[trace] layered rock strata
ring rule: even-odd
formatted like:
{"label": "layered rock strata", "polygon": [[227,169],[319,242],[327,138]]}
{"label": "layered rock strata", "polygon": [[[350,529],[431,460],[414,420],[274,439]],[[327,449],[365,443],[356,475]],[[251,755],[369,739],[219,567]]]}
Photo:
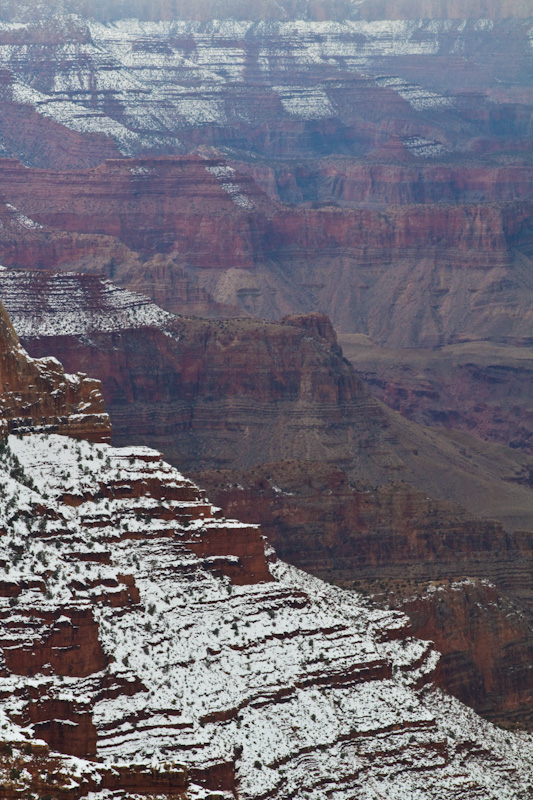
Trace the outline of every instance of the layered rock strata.
{"label": "layered rock strata", "polygon": [[[460,790],[462,797],[518,798],[530,781],[533,751],[527,737],[504,734],[431,685],[437,659],[429,644],[411,638],[404,615],[363,605],[359,596],[330,587],[280,562],[267,564],[257,528],[213,517],[213,508],[192,483],[161,461],[159,453],[141,448],[120,450],[54,436],[32,435],[19,439],[11,436],[1,455],[5,465],[18,458],[24,480],[8,479],[0,503],[4,580],[19,588],[0,600],[5,621],[0,644],[5,659],[0,680],[4,739],[20,764],[2,779],[10,793],[60,791],[63,797],[126,797],[133,791],[179,797],[193,792],[190,780],[221,797],[267,798],[322,797],[325,787],[346,798],[365,792],[368,797],[393,796],[400,784],[425,799]],[[48,774],[38,782],[34,759],[46,763]],[[196,544],[210,541],[209,554],[195,555]],[[61,758],[56,751],[76,752],[76,771],[67,754]],[[57,662],[51,656],[57,648],[67,656]],[[246,535],[227,538],[228,528]]]}
{"label": "layered rock strata", "polygon": [[533,708],[531,658],[533,643],[533,600],[530,589],[530,578],[533,565],[533,533],[509,535],[498,523],[472,518],[452,504],[434,501],[403,482],[379,488],[352,485],[343,471],[323,464],[289,462],[265,464],[250,472],[224,471],[204,472],[196,476],[226,513],[244,519],[259,519],[266,535],[284,559],[328,581],[367,592],[379,604],[403,610],[409,616],[414,632],[423,639],[431,639],[443,655],[438,672],[440,685],[485,716],[501,724],[531,728]]}
{"label": "layered rock strata", "polygon": [[432,346],[476,338],[527,343],[532,337],[529,280],[531,247],[531,202],[527,199],[493,203],[447,204],[421,203],[380,207],[379,190],[360,208],[287,206],[267,197],[247,174],[237,171],[222,158],[184,157],[108,161],[94,170],[68,173],[28,169],[10,159],[0,160],[0,175],[8,206],[0,218],[7,232],[0,253],[4,265],[99,272],[130,288],[145,292],[169,311],[201,313],[208,316],[253,315],[274,319],[289,313],[325,309],[340,330],[369,334],[373,340],[395,346]]}
{"label": "layered rock strata", "polygon": [[244,470],[266,463],[289,459],[317,462],[344,469],[350,481],[361,481],[373,488],[401,479],[436,497],[454,500],[478,515],[503,519],[509,528],[531,529],[530,457],[515,450],[479,443],[465,435],[422,428],[387,410],[369,395],[351,366],[343,360],[330,321],[320,314],[287,317],[281,325],[247,320],[211,321],[176,318],[135,295],[125,293],[90,276],[51,276],[7,270],[0,274],[0,291],[27,346],[36,357],[53,351],[70,369],[91,372],[101,378],[117,444],[136,442],[159,448],[179,469],[196,471],[218,469]]}
{"label": "layered rock strata", "polygon": [[533,350],[528,346],[498,345],[483,341],[454,345],[434,351],[392,350],[375,346],[365,337],[348,335],[340,336],[343,350],[372,394],[409,419],[423,424],[464,431],[487,441],[498,442],[529,453],[533,452],[533,415],[532,378]]}
{"label": "layered rock strata", "polygon": [[[525,527],[530,499],[526,469],[514,473],[523,483],[508,482],[519,462],[499,461],[476,449],[469,440],[459,438],[454,450],[447,441],[402,425],[370,399],[351,368],[342,360],[332,327],[323,315],[289,317],[279,326],[245,321],[226,323],[176,319],[145,299],[89,277],[5,271],[0,279],[2,294],[25,341],[35,354],[53,351],[72,368],[94,369],[102,379],[118,442],[140,441],[161,446],[182,468],[197,471],[197,479],[227,514],[251,522],[262,521],[265,533],[285,559],[328,580],[351,587],[356,579],[369,591],[396,584],[407,575],[420,586],[428,581],[460,579],[464,575],[493,579],[499,590],[531,610],[531,536],[508,533],[497,523],[472,517],[456,506],[430,498],[407,483],[393,480],[399,475],[437,492],[457,497],[456,469],[461,468],[463,498],[481,503],[476,511],[497,513],[506,508],[511,527]],[[527,635],[520,636],[494,603],[487,603],[487,619],[495,616],[484,635],[486,644],[464,657],[450,688],[501,722],[526,724],[530,699],[527,679],[519,692],[500,678],[490,689],[481,658],[489,646],[505,660],[505,627],[517,653],[517,665],[527,661]],[[419,632],[442,645],[441,606],[431,608]],[[451,602],[448,618],[454,619],[456,594],[439,593],[442,602]],[[207,539],[194,550],[203,557],[216,557]],[[303,461],[265,462],[266,454],[285,459],[297,452]],[[414,630],[419,631],[420,620],[412,614]]]}
{"label": "layered rock strata", "polygon": [[216,146],[247,158],[259,156],[290,158],[330,154],[392,154],[406,150],[421,158],[446,157],[450,152],[510,154],[526,152],[531,98],[528,94],[531,59],[525,1],[497,2],[481,1],[459,10],[455,3],[426,3],[422,13],[397,11],[398,3],[351,6],[344,18],[336,4],[291,4],[280,12],[278,4],[205,4],[203,10],[196,4],[151,4],[76,4],[73,14],[64,5],[47,7],[38,24],[39,11],[32,4],[33,21],[18,4],[3,3],[0,27],[0,59],[4,115],[0,125],[3,149],[37,166],[88,165],[99,154],[168,153],[187,152],[198,146]]}
{"label": "layered rock strata", "polygon": [[418,636],[432,639],[442,655],[438,668],[438,682],[450,692],[485,716],[503,725],[532,727],[532,711],[530,699],[533,683],[531,666],[533,654],[533,631],[521,607],[511,602],[492,584],[486,580],[468,578],[457,581],[439,581],[423,584],[405,582],[401,585],[390,584],[386,597],[377,584],[366,584],[366,588],[373,593],[377,602],[386,603],[407,613]]}

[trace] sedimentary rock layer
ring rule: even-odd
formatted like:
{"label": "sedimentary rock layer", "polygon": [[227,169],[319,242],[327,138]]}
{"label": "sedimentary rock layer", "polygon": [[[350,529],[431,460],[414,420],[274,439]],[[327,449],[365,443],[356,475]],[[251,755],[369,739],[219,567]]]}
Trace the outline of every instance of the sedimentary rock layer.
{"label": "sedimentary rock layer", "polygon": [[[463,797],[518,798],[529,780],[533,755],[528,740],[497,730],[431,686],[437,659],[429,644],[411,638],[404,615],[365,606],[358,595],[330,587],[281,563],[267,563],[258,529],[218,518],[201,492],[161,460],[157,452],[141,448],[118,450],[53,436],[30,435],[21,440],[11,437],[1,456],[6,465],[17,456],[25,480],[8,479],[0,503],[2,525],[2,570],[7,588],[0,604],[5,623],[0,641],[4,657],[0,712],[5,722],[3,734],[23,769],[11,771],[4,780],[12,792],[49,790],[71,778],[65,797],[80,798],[98,786],[101,794],[112,789],[122,798],[135,791],[183,796],[191,779],[223,797],[269,798],[322,797],[325,785],[346,799],[371,788],[374,797],[401,785],[429,800],[459,787]],[[57,769],[38,785],[31,737],[41,737],[41,760]],[[47,661],[49,651],[66,648],[67,659]],[[76,754],[76,772],[67,754]],[[227,536],[228,527],[243,536]]]}
{"label": "sedimentary rock layer", "polygon": [[372,339],[396,346],[431,346],[482,337],[498,341],[528,342],[531,337],[530,289],[531,209],[529,200],[459,205],[424,203],[383,208],[286,207],[264,194],[249,176],[235,170],[222,159],[196,157],[111,161],[94,170],[70,173],[26,169],[12,160],[0,161],[0,174],[8,204],[0,218],[6,234],[0,249],[0,258],[8,265],[102,272],[128,287],[145,292],[170,311],[196,311],[205,315],[254,314],[272,319],[288,313],[326,309],[340,330],[370,334]]}
{"label": "sedimentary rock layer", "polygon": [[376,346],[365,337],[348,335],[340,336],[343,350],[372,394],[408,418],[420,423],[464,431],[485,440],[501,443],[531,453],[533,449],[533,382],[531,373],[533,358],[531,347],[511,345],[504,346],[482,341],[459,344],[432,351],[392,350]]}

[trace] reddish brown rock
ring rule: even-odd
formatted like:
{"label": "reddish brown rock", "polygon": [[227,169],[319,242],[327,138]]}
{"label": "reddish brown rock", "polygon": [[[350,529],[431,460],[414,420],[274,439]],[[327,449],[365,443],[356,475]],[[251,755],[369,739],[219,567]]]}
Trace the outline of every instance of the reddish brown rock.
{"label": "reddish brown rock", "polygon": [[[367,333],[375,340],[402,346],[433,346],[471,338],[524,341],[530,337],[531,319],[527,279],[527,254],[531,248],[530,207],[525,184],[512,177],[522,173],[510,167],[490,174],[470,169],[462,182],[451,167],[429,170],[426,189],[421,189],[415,175],[404,169],[402,189],[396,189],[397,167],[360,167],[360,176],[332,182],[335,187],[314,193],[351,198],[366,181],[369,207],[343,208],[329,204],[318,208],[287,206],[266,197],[247,174],[232,170],[222,158],[182,157],[108,161],[96,169],[69,173],[26,169],[9,158],[0,162],[5,197],[18,212],[44,226],[9,235],[0,250],[5,265],[87,269],[106,274],[123,285],[149,294],[167,310],[218,316],[239,313],[274,319],[290,313],[325,309],[339,330]],[[493,203],[474,199],[486,195],[494,178],[494,195],[507,200]],[[382,205],[390,193],[402,191],[402,205]],[[449,184],[448,204],[432,202]]]}
{"label": "reddish brown rock", "polygon": [[37,737],[45,740],[53,750],[66,754],[74,755],[80,758],[90,758],[96,755],[97,732],[92,720],[92,713],[85,711],[78,711],[73,703],[64,701],[52,700],[41,700],[29,705],[29,718],[35,729]]}
{"label": "reddish brown rock", "polygon": [[344,352],[365,382],[372,394],[409,419],[424,424],[465,431],[484,440],[498,442],[529,453],[533,453],[533,407],[531,366],[533,362],[532,347],[511,345],[498,345],[483,341],[453,345],[433,351],[389,350],[374,345],[364,337],[346,335],[341,337]]}
{"label": "reddish brown rock", "polygon": [[[533,710],[531,703],[532,676],[530,667],[533,644],[533,604],[529,588],[533,549],[533,534],[510,536],[498,524],[472,519],[450,504],[434,502],[403,483],[374,490],[350,485],[343,472],[318,465],[289,463],[263,465],[250,473],[209,472],[196,476],[228,514],[261,521],[264,532],[281,557],[322,578],[371,593],[374,600],[402,610],[409,616],[416,637],[432,640],[443,655],[438,671],[439,684],[483,715],[502,724],[530,727]],[[452,580],[465,574],[477,575],[477,579]],[[518,600],[518,607],[502,594],[502,590]],[[500,588],[482,579],[490,576]]]}
{"label": "reddish brown rock", "polygon": [[402,586],[392,583],[385,597],[374,584],[366,584],[367,590],[378,593],[375,597],[407,612],[417,636],[432,640],[442,655],[437,672],[437,679],[440,685],[485,716],[501,724],[530,727],[532,711],[530,701],[533,685],[531,662],[533,655],[533,631],[531,623],[521,609],[500,593],[494,585],[480,579],[466,579],[421,585],[405,582]]}
{"label": "reddish brown rock", "polygon": [[110,422],[105,410],[99,381],[89,378],[85,375],[68,375],[55,358],[31,359],[20,346],[17,337],[4,308],[0,304],[0,411],[3,431],[23,431],[35,428],[98,441],[108,441],[110,437]]}
{"label": "reddish brown rock", "polygon": [[86,609],[72,610],[67,618],[68,609],[62,609],[61,613],[51,614],[44,614],[35,613],[27,622],[27,629],[24,633],[24,624],[18,629],[9,622],[1,640],[6,666],[15,674],[32,675],[40,671],[45,664],[49,664],[54,672],[59,675],[85,677],[101,670],[106,666],[107,660],[101,648],[98,633],[98,627],[90,610]]}
{"label": "reddish brown rock", "polygon": [[268,581],[272,580],[265,557],[265,550],[263,538],[257,528],[249,528],[245,526],[225,526],[221,525],[211,526],[207,524],[200,534],[191,536],[186,542],[187,546],[198,555],[206,560],[207,567],[230,577],[233,583],[237,585],[245,585]]}

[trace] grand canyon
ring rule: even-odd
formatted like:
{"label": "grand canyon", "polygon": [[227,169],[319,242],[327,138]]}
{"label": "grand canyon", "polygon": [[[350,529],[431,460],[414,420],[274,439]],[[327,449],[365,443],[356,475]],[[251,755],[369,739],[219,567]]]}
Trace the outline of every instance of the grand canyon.
{"label": "grand canyon", "polygon": [[0,796],[10,800],[118,800],[182,798],[201,800],[348,800],[472,798],[533,799],[533,202],[532,119],[533,12],[525,0],[442,0],[280,1],[65,0],[46,3],[0,1],[0,617]]}

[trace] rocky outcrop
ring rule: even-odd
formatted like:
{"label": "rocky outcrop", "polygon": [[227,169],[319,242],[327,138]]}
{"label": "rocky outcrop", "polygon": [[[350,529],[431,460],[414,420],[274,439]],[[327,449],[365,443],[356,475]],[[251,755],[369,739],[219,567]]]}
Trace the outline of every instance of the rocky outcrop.
{"label": "rocky outcrop", "polygon": [[431,147],[427,140],[413,141],[395,136],[398,146],[404,150],[397,153],[390,163],[373,163],[351,157],[318,159],[309,162],[281,163],[275,160],[260,164],[240,162],[239,169],[251,175],[258,186],[274,200],[297,204],[308,203],[357,208],[368,205],[477,205],[487,203],[529,200],[531,196],[531,167],[527,165],[495,165],[491,163],[420,163],[416,155],[417,148]]}
{"label": "rocky outcrop", "polygon": [[0,304],[0,349],[2,353],[0,363],[0,411],[2,432],[38,429],[99,441],[110,441],[110,425],[109,418],[105,411],[100,382],[89,378],[84,374],[67,375],[59,362],[53,357],[36,360],[30,358],[20,345],[18,339],[4,308]]}
{"label": "rocky outcrop", "polygon": [[[118,442],[157,444],[182,468],[192,472],[226,514],[250,523],[261,521],[265,533],[283,558],[325,579],[351,587],[356,580],[386,586],[408,576],[416,582],[459,579],[464,574],[493,580],[499,589],[531,609],[531,536],[512,534],[496,522],[473,517],[454,505],[434,499],[435,494],[477,503],[476,513],[506,516],[510,528],[527,528],[531,504],[527,464],[511,451],[478,450],[467,439],[448,440],[404,423],[370,398],[340,352],[329,318],[318,314],[285,318],[280,326],[250,321],[213,322],[172,318],[149,301],[89,276],[47,275],[5,271],[0,281],[2,292],[27,345],[36,353],[54,351],[73,368],[93,369],[102,379]],[[261,545],[245,525],[237,529],[220,526],[189,537],[188,545],[215,572],[242,586],[254,576],[267,580]],[[500,682],[489,705],[481,694],[469,695],[468,683],[479,684],[471,668],[449,686],[463,698],[470,698],[481,711],[512,721],[515,715],[509,684]],[[129,475],[126,489],[101,490],[108,500],[141,491]],[[239,548],[239,556],[220,557],[220,545],[231,542]],[[65,316],[64,298],[81,298]],[[486,632],[496,652],[503,645],[490,631]],[[152,480],[147,487],[152,497],[160,497],[160,490]],[[82,499],[71,494],[64,500],[76,508]],[[438,640],[436,623],[434,636],[422,627],[420,635]],[[265,462],[266,453],[278,459],[276,463]],[[394,480],[402,474],[409,483]],[[480,669],[476,653],[471,660]],[[289,460],[297,452],[301,461]]]}
{"label": "rocky outcrop", "polygon": [[398,482],[379,487],[353,484],[341,469],[318,464],[287,461],[267,464],[250,471],[214,471],[198,473],[214,500],[230,513],[244,520],[259,519],[269,540],[283,558],[320,577],[346,586],[357,580],[399,579],[407,576],[415,580],[434,580],[467,574],[494,578],[510,592],[520,596],[527,592],[528,573],[531,568],[531,538],[509,535],[498,522],[473,518],[453,504],[429,498],[406,483]]}
{"label": "rocky outcrop", "polygon": [[[430,499],[405,484],[390,485],[379,489],[350,484],[344,472],[323,465],[286,462],[266,465],[248,473],[223,471],[204,472],[196,476],[226,513],[245,519],[260,520],[265,534],[282,558],[331,582],[365,591],[379,604],[403,610],[409,617],[416,636],[433,641],[443,656],[438,665],[438,684],[486,717],[508,726],[531,727],[531,655],[533,644],[533,599],[529,590],[533,553],[533,535],[510,536],[496,523],[473,519],[456,507]],[[487,575],[499,585],[488,583]]]}
{"label": "rocky outcrop", "polygon": [[485,580],[468,578],[458,581],[441,581],[423,585],[418,584],[389,585],[386,598],[375,583],[366,587],[393,608],[399,608],[407,613],[418,636],[432,640],[442,655],[438,668],[438,682],[450,692],[488,718],[505,725],[531,727],[531,707],[533,638],[531,625],[522,609],[500,593],[494,585]]}
{"label": "rocky outcrop", "polygon": [[[98,788],[125,799],[130,792],[201,797],[295,798],[306,794],[319,800],[325,783],[346,799],[379,782],[380,792],[396,783],[400,763],[402,775],[427,800],[460,785],[463,797],[498,796],[512,774],[513,800],[527,787],[533,756],[529,742],[491,727],[432,685],[437,658],[428,643],[412,639],[405,615],[365,605],[360,596],[331,587],[263,554],[263,573],[231,582],[219,565],[226,559],[234,570],[244,541],[258,537],[258,529],[221,519],[197,488],[161,460],[157,452],[143,448],[118,449],[57,437],[32,434],[20,439],[11,436],[2,456],[4,465],[18,457],[26,483],[9,478],[0,501],[0,519],[12,518],[0,544],[6,578],[22,587],[16,599],[0,598],[4,624],[0,647],[5,654],[28,645],[28,625],[42,628],[46,610],[56,631],[53,648],[92,655],[83,668],[63,677],[53,663],[34,666],[31,677],[13,673],[6,660],[0,680],[0,712],[7,723],[2,733],[11,751],[3,780],[14,798],[22,789],[44,796],[45,790],[75,800]],[[128,574],[139,595],[119,604],[113,600]],[[37,509],[29,519],[27,545],[19,549],[28,505]],[[29,574],[43,581],[45,591],[24,584]],[[210,554],[195,555],[195,542],[204,543]],[[94,632],[105,661],[94,650]],[[80,631],[73,641],[70,624]],[[228,527],[241,535],[227,537]],[[76,755],[75,770],[68,753]]]}
{"label": "rocky outcrop", "polygon": [[172,317],[149,302],[89,276],[50,276],[7,270],[0,277],[0,290],[26,345],[35,356],[54,352],[70,369],[91,372],[99,377],[113,422],[116,444],[140,443],[159,448],[180,469],[190,471],[221,469],[247,470],[258,465],[288,459],[321,463],[345,470],[349,481],[360,481],[373,488],[401,479],[434,497],[456,501],[475,514],[504,520],[507,528],[531,529],[530,457],[516,450],[480,443],[464,435],[419,427],[386,409],[369,395],[351,366],[343,360],[331,324],[323,314],[287,317],[281,325],[249,320],[212,321]]}
{"label": "rocky outcrop", "polygon": [[386,208],[286,207],[264,195],[248,176],[236,171],[220,158],[195,157],[110,161],[95,170],[69,173],[25,169],[11,160],[0,161],[3,191],[13,210],[5,215],[9,234],[0,248],[0,257],[6,265],[27,266],[33,258],[36,266],[102,272],[123,285],[147,293],[169,311],[196,311],[209,316],[252,314],[272,319],[291,313],[325,308],[339,329],[369,334],[373,340],[398,346],[432,346],[482,337],[498,341],[528,342],[532,335],[528,282],[531,207],[527,200],[498,203],[393,205]]}

